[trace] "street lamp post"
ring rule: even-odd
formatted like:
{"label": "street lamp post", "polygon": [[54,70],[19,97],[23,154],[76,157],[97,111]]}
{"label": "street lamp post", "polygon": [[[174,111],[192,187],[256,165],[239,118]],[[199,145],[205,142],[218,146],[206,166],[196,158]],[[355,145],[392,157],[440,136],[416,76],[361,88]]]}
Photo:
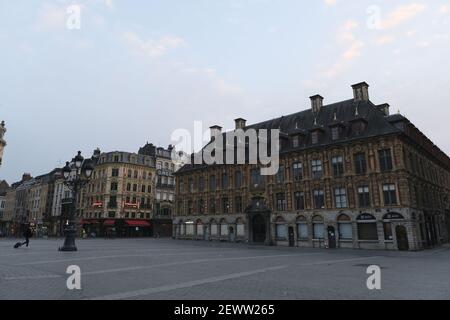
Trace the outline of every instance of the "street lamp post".
{"label": "street lamp post", "polygon": [[88,183],[94,170],[93,162],[90,158],[85,160],[81,155],[80,150],[77,156],[74,157],[71,162],[66,162],[66,166],[62,170],[65,185],[67,186],[72,193],[72,201],[68,218],[68,221],[64,230],[65,236],[64,246],[59,248],[59,251],[66,251],[72,252],[78,250],[75,244],[76,230],[75,212],[80,190]]}

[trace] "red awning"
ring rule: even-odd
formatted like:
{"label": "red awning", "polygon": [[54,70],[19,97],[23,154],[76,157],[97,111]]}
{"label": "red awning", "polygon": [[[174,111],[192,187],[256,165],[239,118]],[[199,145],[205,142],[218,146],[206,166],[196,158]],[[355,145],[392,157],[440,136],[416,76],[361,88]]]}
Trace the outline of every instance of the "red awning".
{"label": "red awning", "polygon": [[103,226],[108,226],[106,227],[110,226],[114,226],[115,224],[115,220],[106,220],[103,222]]}
{"label": "red awning", "polygon": [[100,223],[96,220],[82,220],[82,224],[84,225],[89,224],[96,224]]}
{"label": "red awning", "polygon": [[125,222],[128,226],[135,227],[150,227],[151,225],[148,221],[142,220],[125,220]]}

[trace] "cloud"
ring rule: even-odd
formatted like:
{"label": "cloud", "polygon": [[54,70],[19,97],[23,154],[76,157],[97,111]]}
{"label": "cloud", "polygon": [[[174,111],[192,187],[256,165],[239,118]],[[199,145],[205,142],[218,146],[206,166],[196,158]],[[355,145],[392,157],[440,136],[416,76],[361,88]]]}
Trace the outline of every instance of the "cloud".
{"label": "cloud", "polygon": [[411,5],[406,5],[398,7],[393,11],[387,15],[387,18],[381,21],[380,25],[382,29],[389,29],[394,28],[403,23],[413,18],[426,9],[426,6],[422,4],[409,4]]}
{"label": "cloud", "polygon": [[57,5],[48,3],[43,3],[38,10],[36,23],[34,28],[39,31],[62,30],[66,28],[66,22],[67,18],[66,11],[66,6]]}
{"label": "cloud", "polygon": [[337,4],[338,0],[324,0],[326,6],[333,6]]}
{"label": "cloud", "polygon": [[104,0],[104,3],[107,8],[112,10],[113,9],[115,8],[115,4],[114,4],[113,0]]}
{"label": "cloud", "polygon": [[375,41],[376,44],[379,45],[384,45],[392,43],[395,41],[395,37],[391,35],[385,35],[387,36],[382,36],[377,38]]}
{"label": "cloud", "polygon": [[327,68],[322,70],[321,75],[323,77],[330,79],[335,77],[346,70],[354,59],[361,56],[363,47],[365,43],[358,39],[355,33],[359,26],[359,24],[352,20],[347,20],[338,30],[336,37],[337,40],[340,44],[343,49],[342,53],[338,56],[334,64]]}
{"label": "cloud", "polygon": [[442,14],[446,14],[450,12],[450,5],[443,5],[439,8],[439,12]]}
{"label": "cloud", "polygon": [[130,48],[134,53],[154,59],[154,58],[158,58],[166,54],[169,50],[174,49],[185,44],[185,42],[182,38],[170,35],[163,36],[158,39],[149,39],[145,40],[135,33],[131,32],[127,32],[123,34],[123,37]]}

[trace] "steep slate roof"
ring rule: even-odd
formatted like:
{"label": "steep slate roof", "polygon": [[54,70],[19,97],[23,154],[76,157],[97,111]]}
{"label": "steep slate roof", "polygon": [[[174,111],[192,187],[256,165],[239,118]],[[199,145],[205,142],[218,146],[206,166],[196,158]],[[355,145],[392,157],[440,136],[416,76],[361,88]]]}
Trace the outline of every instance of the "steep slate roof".
{"label": "steep slate roof", "polygon": [[[403,131],[395,126],[395,122],[405,119],[401,114],[396,115],[386,116],[379,108],[384,105],[378,106],[369,101],[357,101],[352,99],[324,106],[323,105],[317,117],[313,112],[311,108],[300,112],[255,124],[247,126],[243,130],[252,129],[280,129],[280,137],[281,141],[285,136],[292,136],[300,134],[305,135],[306,139],[305,143],[294,149],[290,142],[285,147],[281,147],[280,153],[317,148],[349,141],[392,134],[401,134]],[[366,122],[366,127],[364,131],[357,135],[350,130],[352,121],[353,122],[358,120]],[[343,129],[339,139],[332,140],[331,128],[335,125],[340,125]],[[176,173],[180,173],[205,167],[207,165],[195,165],[187,164]],[[311,143],[311,132],[321,129],[322,133],[318,143],[314,144]],[[225,138],[225,132],[221,135]]]}

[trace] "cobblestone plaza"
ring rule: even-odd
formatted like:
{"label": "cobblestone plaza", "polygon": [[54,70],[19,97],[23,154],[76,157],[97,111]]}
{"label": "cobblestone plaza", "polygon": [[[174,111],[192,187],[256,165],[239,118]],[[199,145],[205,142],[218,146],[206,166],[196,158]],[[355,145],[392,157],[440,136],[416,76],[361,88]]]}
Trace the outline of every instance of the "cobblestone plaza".
{"label": "cobblestone plaza", "polygon": [[[63,240],[32,240],[29,248],[12,249],[15,240],[4,239],[0,241],[0,299],[120,299],[239,300],[273,299],[277,300],[296,299],[450,299],[450,278],[447,273],[450,262],[450,248],[446,247],[422,252],[397,252],[354,250],[330,250],[306,248],[289,248],[254,246],[239,244],[198,242],[164,239],[113,239],[79,240],[77,244],[79,251],[74,253],[62,253],[57,251]],[[366,283],[369,276],[366,272],[369,265],[378,265],[381,269],[381,290],[368,290]],[[66,284],[69,275],[66,271],[72,264],[81,268],[81,290],[68,290]]]}

